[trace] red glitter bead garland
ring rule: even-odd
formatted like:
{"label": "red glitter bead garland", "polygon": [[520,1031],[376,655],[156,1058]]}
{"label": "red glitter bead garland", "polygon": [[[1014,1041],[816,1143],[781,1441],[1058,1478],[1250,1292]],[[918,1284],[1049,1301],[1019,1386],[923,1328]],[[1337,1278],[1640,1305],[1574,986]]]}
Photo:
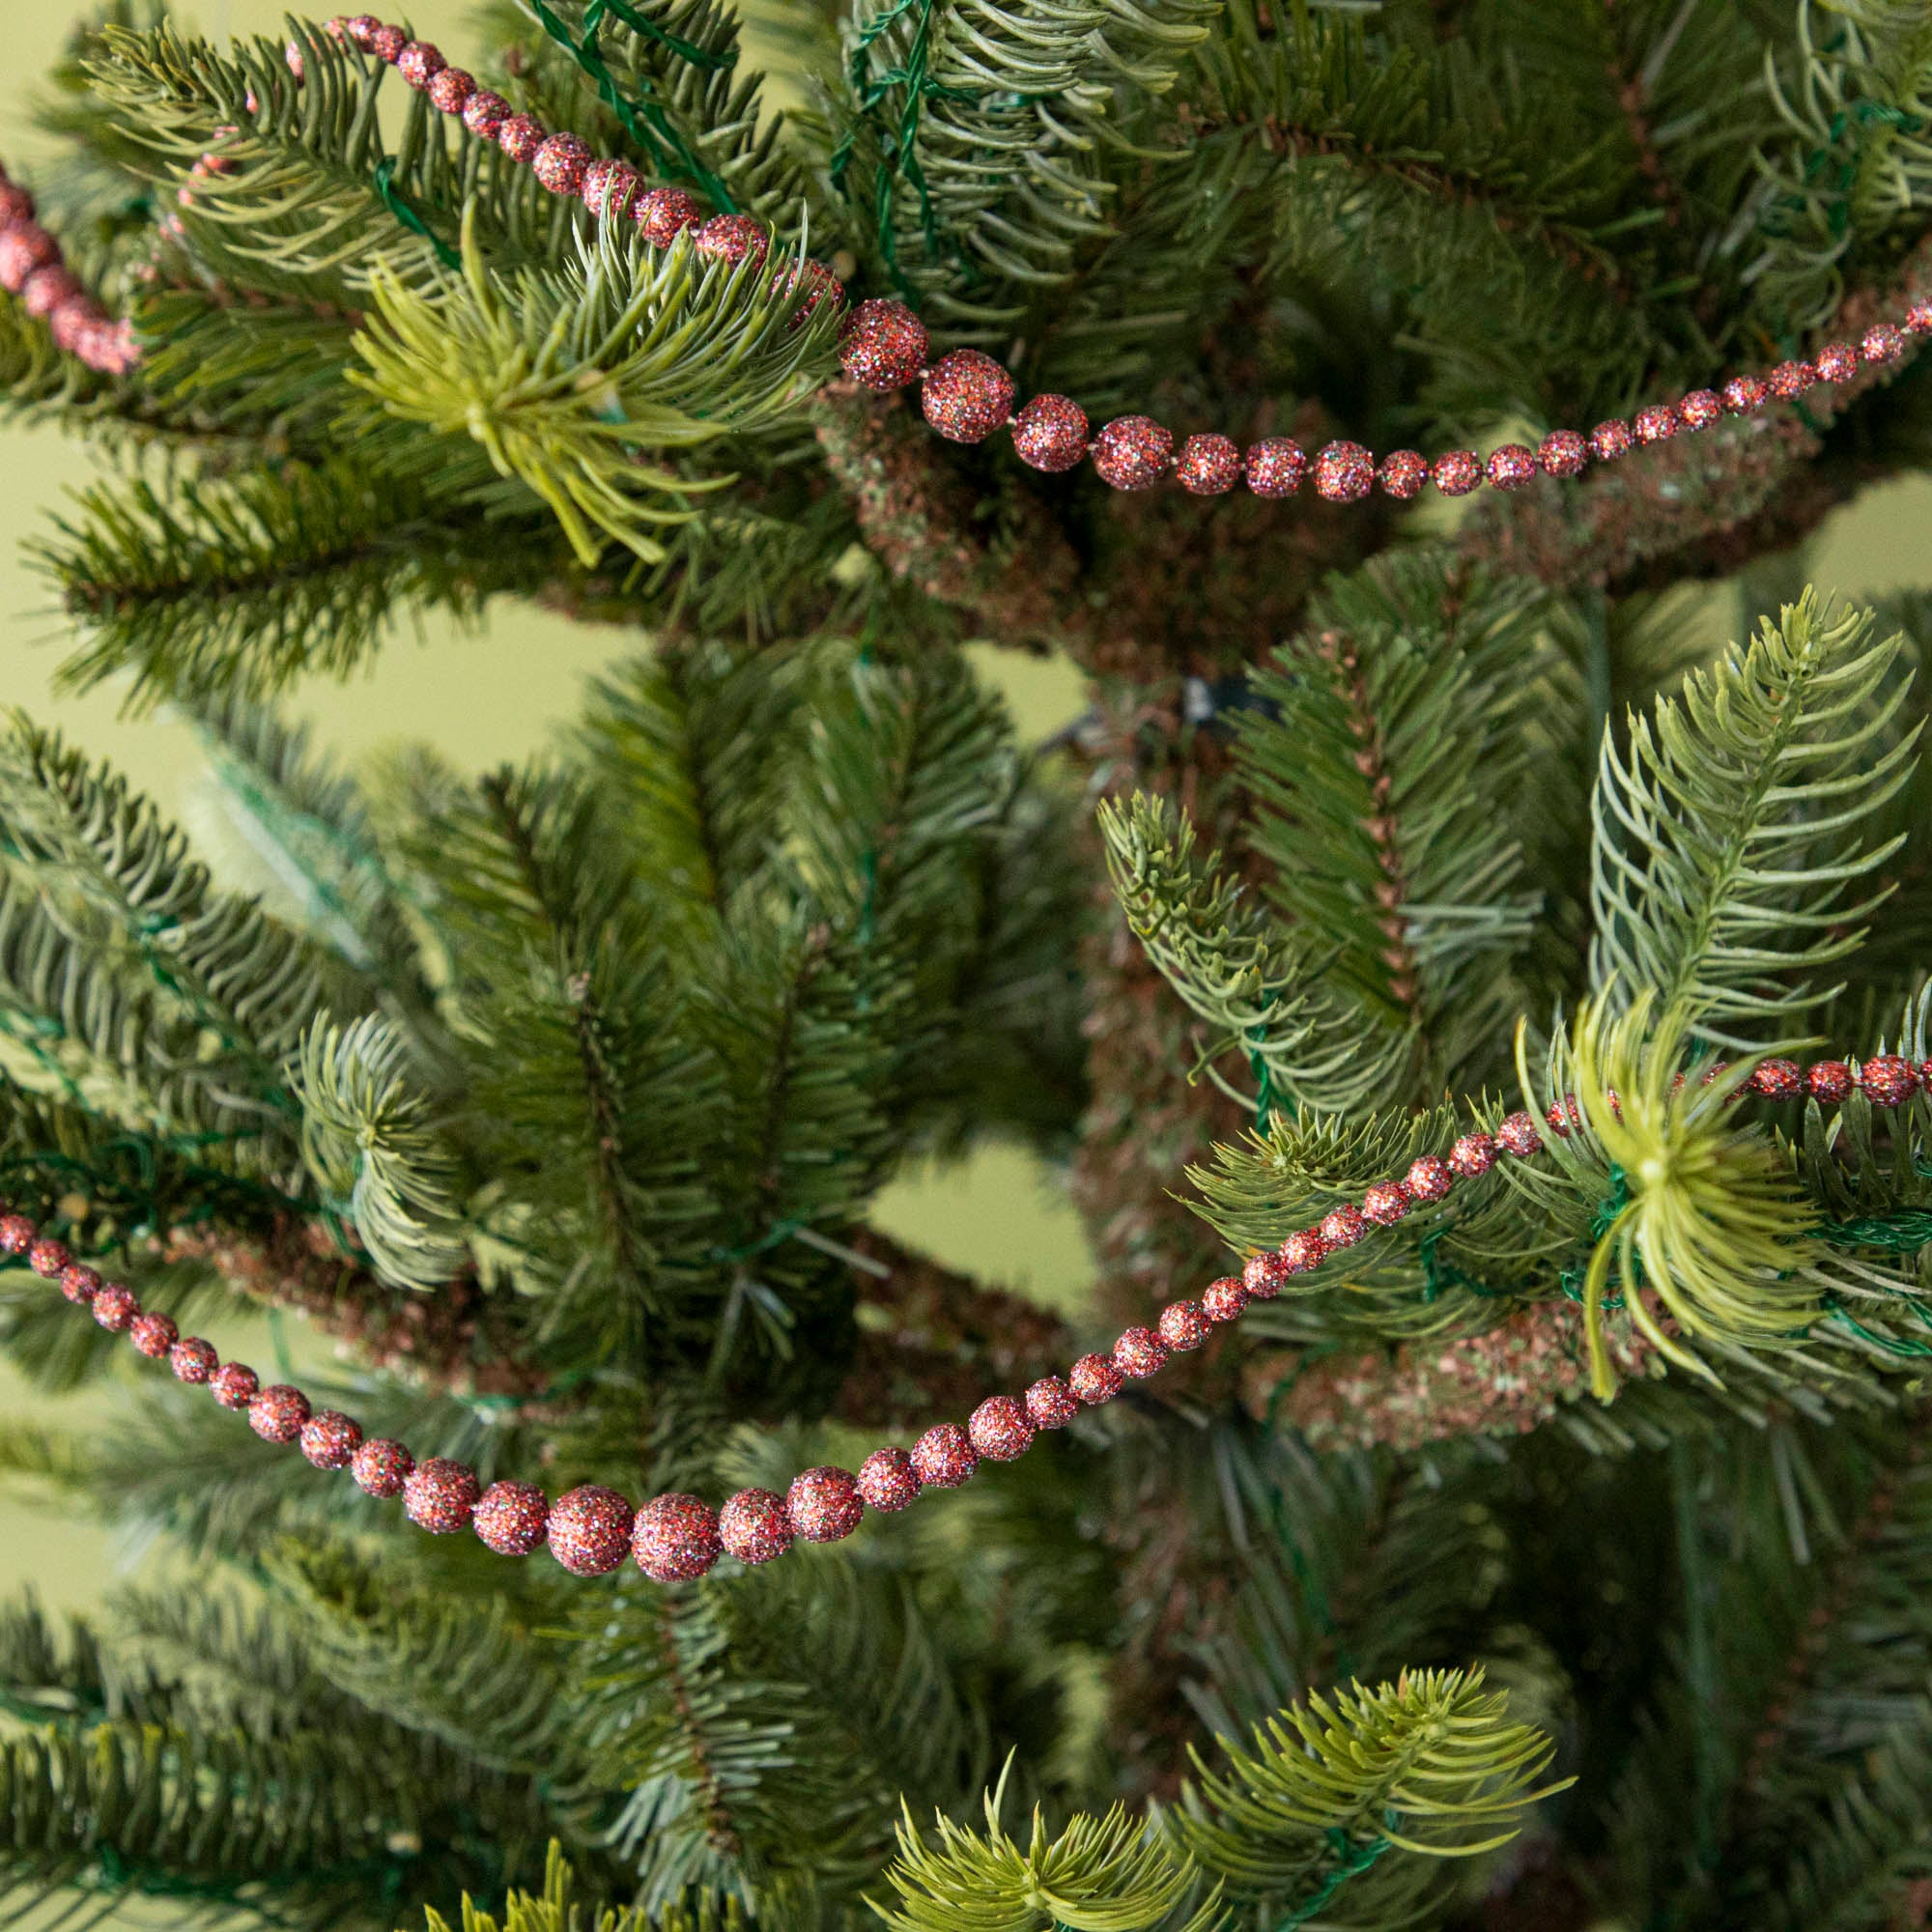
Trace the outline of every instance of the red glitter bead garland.
{"label": "red glitter bead garland", "polygon": [[1171,432],[1146,415],[1130,415],[1108,422],[1094,440],[1091,455],[1095,469],[1111,487],[1127,492],[1151,489],[1164,481],[1174,469],[1174,440]]}
{"label": "red glitter bead garland", "polygon": [[1089,449],[1089,422],[1084,412],[1067,397],[1049,393],[1034,397],[1017,412],[1011,428],[1015,453],[1032,468],[1051,474],[1071,469],[1081,461]]}
{"label": "red glitter bead garland", "polygon": [[903,1510],[918,1498],[922,1485],[909,1454],[902,1448],[892,1446],[873,1451],[862,1464],[856,1478],[858,1492],[867,1506],[883,1514]]}
{"label": "red glitter bead garland", "polygon": [[864,1502],[854,1474],[838,1466],[823,1465],[805,1470],[793,1479],[786,1495],[786,1514],[795,1535],[813,1544],[841,1540],[855,1531],[863,1518]]}
{"label": "red glitter bead garland", "polygon": [[629,1553],[635,1515],[629,1502],[615,1492],[598,1485],[582,1485],[558,1497],[550,1510],[546,1536],[551,1552],[565,1569],[580,1577],[601,1576],[616,1569]]}
{"label": "red glitter bead garland", "polygon": [[[213,1347],[198,1336],[178,1339],[168,1317],[144,1313],[126,1285],[106,1283],[24,1216],[0,1208],[0,1255],[17,1258],[151,1357],[165,1353],[181,1381],[205,1385],[269,1441],[296,1444],[317,1468],[345,1469],[373,1497],[403,1497],[407,1517],[432,1533],[448,1534],[469,1525],[487,1546],[505,1554],[526,1554],[544,1540],[564,1568],[586,1577],[610,1573],[631,1552],[645,1575],[665,1583],[702,1577],[724,1552],[751,1565],[770,1561],[799,1540],[825,1542],[852,1534],[868,1507],[888,1514],[908,1507],[924,1488],[957,1488],[985,1461],[1011,1461],[1026,1451],[1038,1431],[1066,1425],[1082,1405],[1098,1406],[1116,1397],[1128,1379],[1155,1375],[1172,1352],[1200,1347],[1212,1330],[1336,1253],[1492,1169],[1500,1154],[1527,1159],[1544,1151],[1543,1129],[1529,1113],[1517,1111],[1494,1130],[1460,1136],[1446,1156],[1419,1155],[1402,1179],[1380,1182],[1283,1241],[1279,1252],[1251,1257],[1241,1277],[1227,1276],[1160,1311],[1156,1328],[1129,1327],[1107,1354],[1089,1352],[1061,1377],[1040,1378],[1020,1398],[989,1396],[965,1427],[944,1423],[925,1431],[910,1452],[893,1445],[870,1453],[857,1473],[826,1465],[801,1472],[784,1498],[763,1490],[740,1491],[714,1515],[701,1499],[677,1493],[651,1498],[639,1513],[616,1492],[585,1484],[550,1505],[541,1489],[500,1482],[482,1494],[469,1465],[437,1457],[419,1465],[400,1442],[363,1439],[359,1424],[332,1409],[313,1413],[303,1392],[283,1383],[264,1390],[245,1364],[220,1364]],[[1806,1096],[1836,1104],[1858,1090],[1872,1106],[1893,1109],[1932,1091],[1932,1064],[1881,1053],[1860,1062],[1764,1060],[1737,1091],[1784,1101]],[[1574,1094],[1550,1105],[1547,1126],[1564,1138],[1584,1122]],[[1707,1086],[1728,1070],[1719,1062],[1700,1076]]]}
{"label": "red glitter bead garland", "polygon": [[719,1531],[723,1548],[740,1561],[753,1566],[773,1559],[790,1548],[795,1536],[784,1499],[761,1488],[737,1492],[719,1511]]}
{"label": "red glitter bead garland", "polygon": [[405,1513],[412,1521],[434,1534],[454,1534],[469,1525],[474,1505],[479,1498],[480,1485],[472,1468],[452,1459],[433,1458],[416,1465],[402,1485]]}
{"label": "red glitter bead garland", "polygon": [[475,1502],[469,1523],[480,1541],[495,1552],[507,1555],[526,1555],[544,1541],[549,1516],[549,1502],[544,1491],[533,1486],[503,1480],[491,1485]]}
{"label": "red glitter bead garland", "polygon": [[916,1441],[911,1452],[912,1468],[923,1486],[948,1489],[959,1487],[973,1476],[980,1459],[966,1431],[954,1424],[942,1424],[928,1430]]}
{"label": "red glitter bead garland", "polygon": [[955,442],[979,443],[1011,417],[1014,389],[1012,378],[1001,364],[977,350],[956,350],[942,357],[925,375],[920,404],[926,420],[940,436]]}
{"label": "red glitter bead garland", "polygon": [[671,1492],[656,1497],[638,1513],[632,1538],[633,1555],[640,1571],[653,1581],[664,1582],[694,1580],[711,1571],[723,1550],[717,1514],[698,1497]]}

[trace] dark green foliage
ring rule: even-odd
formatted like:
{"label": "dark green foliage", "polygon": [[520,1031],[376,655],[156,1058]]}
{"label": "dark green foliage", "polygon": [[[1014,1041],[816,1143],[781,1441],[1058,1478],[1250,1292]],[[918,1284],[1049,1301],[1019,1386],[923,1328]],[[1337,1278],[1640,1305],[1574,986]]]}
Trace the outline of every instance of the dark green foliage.
{"label": "dark green foliage", "polygon": [[[75,31],[41,117],[62,151],[25,172],[74,272],[140,345],[131,373],[100,378],[0,294],[0,396],[14,414],[87,431],[123,459],[40,548],[77,636],[63,676],[191,717],[214,778],[206,854],[117,778],[25,721],[0,742],[0,1197],[185,1328],[286,1309],[344,1350],[311,1396],[480,1479],[720,1498],[863,1457],[1031,1380],[1047,1316],[887,1240],[867,1218],[909,1163],[1004,1138],[1065,1159],[1104,1276],[1073,1355],[1507,1114],[1580,1097],[1565,1134],[1406,1209],[1147,1381],[851,1540],[668,1587],[428,1535],[123,1349],[21,1264],[0,1273],[0,1348],[42,1389],[130,1377],[85,1431],[0,1427],[0,1472],[182,1562],[61,1631],[27,1605],[0,1616],[0,1889],[102,1914],[142,1893],[192,1919],[382,1932],[1066,1932],[1902,1926],[1932,1894],[1923,1397],[1932,1100],[1765,1103],[1714,1063],[1814,1032],[1837,1053],[1929,1056],[1925,597],[1812,593],[1803,537],[1854,490],[1932,459],[1932,384],[1919,354],[1861,386],[1459,510],[1125,493],[924,436],[916,404],[833,388],[842,300],[801,304],[807,258],[1045,389],[1192,432],[1489,451],[1818,350],[1924,298],[1932,30],[1905,0],[493,0],[461,64],[546,125],[771,230],[757,263],[601,223],[315,22],[222,50],[138,0],[111,0]],[[631,633],[565,732],[521,764],[470,774],[417,747],[341,773],[264,700],[367,666],[399,618],[477,620],[516,597]],[[1030,751],[961,646],[988,641],[1077,656],[1089,709],[1048,751]],[[281,1378],[283,1327],[235,1346]]]}

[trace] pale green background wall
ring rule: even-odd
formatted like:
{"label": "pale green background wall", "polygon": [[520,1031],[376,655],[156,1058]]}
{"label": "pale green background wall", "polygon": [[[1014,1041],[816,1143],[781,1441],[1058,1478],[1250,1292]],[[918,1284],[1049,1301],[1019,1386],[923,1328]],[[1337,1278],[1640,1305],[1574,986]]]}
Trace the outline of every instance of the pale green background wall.
{"label": "pale green background wall", "polygon": [[[351,760],[394,736],[425,737],[472,766],[522,754],[574,709],[581,678],[628,645],[622,634],[580,627],[532,611],[498,609],[484,635],[464,638],[438,624],[420,643],[406,631],[381,658],[373,673],[341,687],[310,683],[294,699],[324,739]],[[23,565],[18,547],[90,472],[86,450],[52,430],[0,429],[0,692],[117,763],[170,810],[190,810],[200,764],[187,734],[165,718],[124,719],[112,690],[57,701],[49,688],[65,631],[43,583]],[[949,1260],[1058,1299],[1076,1293],[1089,1269],[1077,1227],[1058,1180],[1014,1156],[993,1153],[963,1174],[900,1186],[883,1206],[881,1219]],[[1818,582],[1847,591],[1922,581],[1932,522],[1932,483],[1883,491],[1833,525],[1823,546]],[[120,1556],[99,1532],[0,1499],[0,1590],[29,1578],[53,1601],[84,1601]],[[23,126],[33,78],[53,57],[69,13],[63,6],[0,0],[8,60],[0,87],[0,159],[30,166],[38,141]],[[1009,689],[1030,731],[1047,732],[1078,708],[1077,684],[1064,672],[986,650],[984,663]],[[261,0],[230,0],[199,11],[199,22],[216,32],[275,31],[281,10]],[[427,0],[412,13],[414,28],[460,61],[465,43],[458,0]],[[16,1414],[30,1406],[15,1380],[0,1378],[0,1411]],[[48,1416],[79,1416],[82,1405],[45,1404]]]}

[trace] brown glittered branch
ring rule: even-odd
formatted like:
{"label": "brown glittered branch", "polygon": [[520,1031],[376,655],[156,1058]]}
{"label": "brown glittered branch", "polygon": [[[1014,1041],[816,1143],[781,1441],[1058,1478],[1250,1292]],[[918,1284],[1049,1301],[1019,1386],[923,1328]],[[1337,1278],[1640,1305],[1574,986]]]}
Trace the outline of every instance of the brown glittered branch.
{"label": "brown glittered branch", "polygon": [[[1779,410],[1727,417],[1703,433],[1656,443],[1609,464],[1597,465],[1581,484],[1559,486],[1546,480],[1515,494],[1492,493],[1469,516],[1457,541],[1467,559],[1569,590],[1594,584],[1620,591],[1658,586],[1686,577],[1727,575],[1751,558],[1797,543],[1878,471],[1861,462],[1821,460],[1826,432],[1861,395],[1895,377],[1923,347],[1919,336],[1907,335],[1903,360],[1864,364],[1847,380],[1814,387],[1802,410]],[[1923,243],[1908,257],[1889,291],[1857,291],[1842,303],[1830,331],[1835,339],[1855,339],[1875,321],[1932,298],[1932,243]]]}

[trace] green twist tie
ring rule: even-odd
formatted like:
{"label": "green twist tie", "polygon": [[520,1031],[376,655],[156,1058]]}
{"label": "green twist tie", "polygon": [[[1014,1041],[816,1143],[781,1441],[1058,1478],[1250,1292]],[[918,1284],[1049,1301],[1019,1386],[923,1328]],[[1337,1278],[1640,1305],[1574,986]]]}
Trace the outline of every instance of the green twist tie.
{"label": "green twist tie", "polygon": [[430,228],[418,212],[412,208],[393,185],[394,159],[385,156],[374,167],[373,178],[376,192],[385,208],[402,226],[430,242],[441,264],[449,270],[456,270],[462,268],[461,256]]}
{"label": "green twist tie", "polygon": [[1278,1924],[1277,1932],[1292,1932],[1307,1923],[1335,1894],[1347,1882],[1371,1867],[1393,1847],[1393,1840],[1386,1836],[1379,1836],[1360,1847],[1353,1846],[1348,1833],[1338,1828],[1331,1828],[1326,1834],[1329,1848],[1340,1862],[1330,1871],[1315,1893]]}
{"label": "green twist tie", "polygon": [[1248,1063],[1258,1086],[1254,1125],[1258,1134],[1268,1131],[1270,1113],[1279,1109],[1292,1122],[1298,1117],[1293,1094],[1276,1093],[1272,1079],[1271,1067],[1261,1051],[1266,1037],[1264,1027],[1249,1028],[1245,1037],[1249,1043]]}
{"label": "green twist tie", "polygon": [[1815,1232],[1833,1245],[1849,1247],[1866,1246],[1897,1251],[1914,1250],[1932,1242],[1932,1208],[1903,1208],[1887,1215],[1824,1224]]}
{"label": "green twist tie", "polygon": [[[896,0],[861,28],[850,63],[850,78],[859,99],[859,117],[838,141],[830,159],[830,180],[843,197],[851,199],[846,178],[860,124],[876,123],[879,109],[893,87],[901,85],[907,92],[895,127],[881,128],[878,135],[882,162],[875,206],[875,226],[879,250],[893,283],[909,301],[917,293],[899,265],[891,216],[896,177],[902,176],[918,193],[922,229],[928,251],[936,256],[945,246],[932,207],[928,185],[916,153],[919,121],[927,99],[943,98],[971,103],[979,99],[972,91],[946,87],[927,76],[934,0]],[[868,78],[873,44],[888,29],[917,8],[919,16],[904,65]],[[972,265],[956,245],[948,249],[970,281],[978,278]]]}
{"label": "green twist tie", "polygon": [[635,102],[621,92],[600,53],[600,22],[608,11],[628,26],[698,66],[712,71],[730,66],[737,56],[713,56],[648,21],[621,0],[591,0],[584,13],[582,41],[574,40],[565,22],[542,0],[528,1],[545,32],[568,51],[579,68],[593,80],[599,97],[661,173],[697,185],[716,208],[725,213],[738,213],[737,204],[722,180],[707,169],[666,116],[661,103],[647,97]]}

